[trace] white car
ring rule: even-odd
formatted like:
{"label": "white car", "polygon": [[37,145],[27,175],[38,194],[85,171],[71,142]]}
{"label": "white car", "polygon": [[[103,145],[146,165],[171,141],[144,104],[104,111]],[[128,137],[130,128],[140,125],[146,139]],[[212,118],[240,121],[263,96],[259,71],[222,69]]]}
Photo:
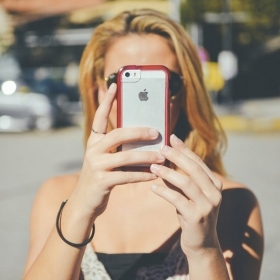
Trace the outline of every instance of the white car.
{"label": "white car", "polygon": [[0,91],[0,131],[13,132],[19,132],[26,131],[32,129],[37,129],[43,131],[48,130],[53,127],[55,121],[54,116],[54,110],[52,105],[49,99],[45,95],[36,93],[24,93],[15,91],[11,94],[4,94],[3,91]]}

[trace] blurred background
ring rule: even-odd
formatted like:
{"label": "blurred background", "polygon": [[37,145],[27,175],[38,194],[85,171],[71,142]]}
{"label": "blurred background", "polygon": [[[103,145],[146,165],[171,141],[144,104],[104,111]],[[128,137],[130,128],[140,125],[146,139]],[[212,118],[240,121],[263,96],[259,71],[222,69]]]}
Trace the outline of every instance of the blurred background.
{"label": "blurred background", "polygon": [[263,212],[266,248],[261,279],[279,279],[280,269],[277,261],[280,251],[280,219],[278,213],[280,209],[278,201],[280,197],[280,9],[280,0],[180,0],[131,1],[79,0],[0,0],[0,183],[0,279],[20,279],[28,248],[28,224],[33,198],[40,184],[50,176],[78,171],[82,165],[83,152],[82,111],[77,83],[80,58],[84,48],[96,26],[122,10],[144,7],[157,9],[168,14],[188,31],[196,45],[203,66],[205,81],[218,116],[228,135],[229,147],[224,157],[227,170],[232,177],[248,185],[257,195]]}

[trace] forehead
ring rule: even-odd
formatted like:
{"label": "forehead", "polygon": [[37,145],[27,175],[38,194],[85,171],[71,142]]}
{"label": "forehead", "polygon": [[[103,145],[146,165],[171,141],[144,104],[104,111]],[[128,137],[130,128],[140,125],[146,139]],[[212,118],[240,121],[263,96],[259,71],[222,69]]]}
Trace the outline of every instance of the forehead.
{"label": "forehead", "polygon": [[159,35],[153,34],[145,34],[141,35],[135,34],[130,34],[123,37],[118,38],[114,40],[108,49],[105,55],[104,66],[104,73],[105,77],[116,71],[120,68],[125,65],[163,65],[167,67],[171,70],[178,72],[179,68],[176,56],[169,45],[167,40]]}

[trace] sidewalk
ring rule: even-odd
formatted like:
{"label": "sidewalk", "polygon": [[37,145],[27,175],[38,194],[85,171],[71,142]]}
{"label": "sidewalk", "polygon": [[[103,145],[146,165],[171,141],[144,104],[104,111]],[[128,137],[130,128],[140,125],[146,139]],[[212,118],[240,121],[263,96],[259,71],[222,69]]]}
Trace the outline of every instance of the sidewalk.
{"label": "sidewalk", "polygon": [[228,131],[253,132],[265,132],[280,131],[280,97],[276,98],[258,99],[239,102],[232,105],[214,105],[215,110],[224,129]]}

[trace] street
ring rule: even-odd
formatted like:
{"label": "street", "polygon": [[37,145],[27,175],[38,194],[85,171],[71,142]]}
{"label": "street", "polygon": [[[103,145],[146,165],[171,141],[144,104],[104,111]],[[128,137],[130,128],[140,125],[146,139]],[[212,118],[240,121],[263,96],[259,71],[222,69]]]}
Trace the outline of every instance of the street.
{"label": "street", "polygon": [[[21,134],[0,134],[0,164],[1,168],[0,175],[1,184],[0,189],[0,260],[0,279],[7,280],[20,279],[22,274],[28,248],[29,217],[34,196],[41,183],[48,178],[55,175],[78,171],[82,164],[83,150],[83,136],[81,128],[73,127],[43,133],[35,132],[29,132]],[[229,141],[229,146],[224,158],[228,173],[235,180],[242,182],[253,190],[260,202],[264,224],[265,238],[265,255],[262,269],[261,280],[279,280],[280,270],[278,262],[280,252],[280,208],[279,204],[280,194],[280,132],[266,133],[260,133],[232,132],[228,133]]]}

